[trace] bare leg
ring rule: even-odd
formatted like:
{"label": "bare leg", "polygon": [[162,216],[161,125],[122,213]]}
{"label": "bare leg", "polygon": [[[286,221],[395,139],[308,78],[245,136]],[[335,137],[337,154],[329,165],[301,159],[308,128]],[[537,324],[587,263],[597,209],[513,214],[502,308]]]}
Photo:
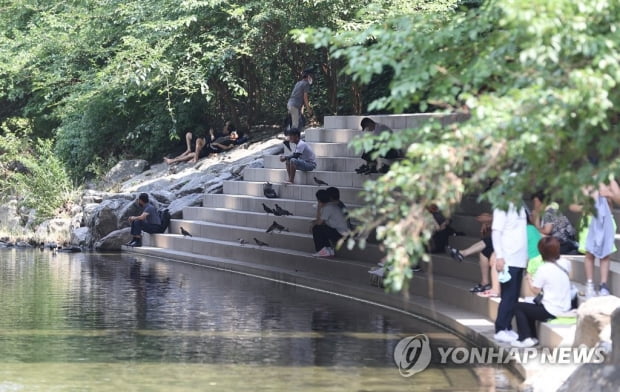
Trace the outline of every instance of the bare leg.
{"label": "bare leg", "polygon": [[463,256],[466,257],[473,254],[481,252],[485,247],[485,243],[482,241],[478,241],[469,247],[465,249],[460,251]]}
{"label": "bare leg", "polygon": [[[600,274],[601,276],[600,283],[607,283],[610,266],[610,257],[609,255],[604,258],[600,260]],[[592,267],[593,269],[593,264]]]}
{"label": "bare leg", "polygon": [[290,167],[289,176],[289,180],[291,183],[295,183],[294,182],[296,171],[296,167],[294,163],[295,162],[290,162],[289,167]]}
{"label": "bare leg", "polygon": [[204,147],[206,143],[205,139],[203,138],[198,138],[196,141],[196,148],[192,162],[197,162],[199,157],[200,157],[200,153]]}
{"label": "bare leg", "polygon": [[[591,281],[593,280],[594,268],[594,255],[587,251],[585,257],[584,262],[585,272],[587,281]],[[601,271],[602,273],[602,269],[601,267]]]}
{"label": "bare leg", "polygon": [[479,262],[481,273],[481,280],[480,284],[485,285],[489,284],[489,259],[486,257],[481,253],[479,255]]}
{"label": "bare leg", "polygon": [[287,176],[290,182],[292,182],[293,181],[290,181],[291,175],[291,165],[290,160],[286,160],[288,161],[285,161],[286,170],[287,172]]}
{"label": "bare leg", "polygon": [[191,143],[193,136],[194,135],[190,132],[186,132],[186,146],[187,148],[185,152],[186,154],[191,152]]}
{"label": "bare leg", "polygon": [[499,282],[498,273],[497,269],[496,268],[496,260],[495,253],[493,253],[490,258],[489,263],[490,264],[491,282],[492,287],[491,290],[498,295],[502,294],[501,293],[501,286]]}
{"label": "bare leg", "polygon": [[164,158],[164,160],[168,165],[183,161],[187,161],[193,158],[195,154],[191,152],[187,154],[185,153],[175,158]]}

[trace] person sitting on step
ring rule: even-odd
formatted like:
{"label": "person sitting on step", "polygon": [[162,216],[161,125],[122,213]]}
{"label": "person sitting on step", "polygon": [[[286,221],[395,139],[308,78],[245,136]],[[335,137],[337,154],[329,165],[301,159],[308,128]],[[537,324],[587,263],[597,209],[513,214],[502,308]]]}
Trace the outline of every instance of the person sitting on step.
{"label": "person sitting on step", "polygon": [[514,306],[514,315],[517,325],[518,339],[510,343],[515,347],[531,347],[537,345],[536,322],[552,319],[571,309],[571,288],[570,275],[571,265],[569,261],[560,257],[560,241],[554,237],[543,237],[538,243],[538,249],[544,262],[538,269],[533,277],[527,274],[526,281],[531,291],[535,294],[543,293],[542,298],[537,297],[533,303],[519,302]]}
{"label": "person sitting on step", "polygon": [[328,190],[322,189],[316,192],[317,204],[317,217],[312,223],[312,233],[316,252],[312,256],[319,257],[333,257],[335,253],[332,242],[337,242],[344,236],[349,235],[349,229],[345,215],[338,202],[331,200]]}
{"label": "person sitting on step", "polygon": [[481,240],[477,242],[465,249],[460,250],[449,246],[446,249],[449,255],[454,259],[460,262],[466,257],[477,253],[479,258],[479,265],[481,273],[481,278],[480,282],[470,289],[470,291],[484,297],[498,297],[501,290],[498,279],[498,273],[495,267],[495,258],[491,234],[492,215],[488,213],[483,213],[475,218],[481,225],[480,230]]}
{"label": "person sitting on step", "polygon": [[137,199],[138,206],[142,208],[142,214],[135,216],[130,216],[128,219],[131,225],[131,235],[133,236],[133,240],[126,244],[127,246],[138,247],[142,246],[142,232],[153,233],[161,233],[162,231],[160,216],[157,210],[153,204],[149,202],[149,197],[147,193],[141,193]]}
{"label": "person sitting on step", "polygon": [[316,167],[315,155],[310,147],[305,141],[301,140],[299,130],[294,129],[289,132],[289,139],[291,143],[295,144],[295,149],[293,153],[289,155],[280,155],[280,161],[285,162],[288,179],[284,184],[294,184],[295,176],[297,170],[306,171],[304,172],[313,171]]}
{"label": "person sitting on step", "polygon": [[[373,159],[373,155],[376,155],[376,149],[368,151],[364,152],[361,157],[366,162],[354,171],[359,174],[370,174],[379,172],[384,173],[389,170],[389,165],[385,164],[379,169],[377,169],[379,161],[378,157]],[[387,132],[392,133],[392,129],[385,125],[380,123],[377,123],[373,120],[367,117],[362,119],[361,124],[362,131],[367,132],[372,132],[374,136],[379,136],[383,132]],[[380,157],[387,160],[390,160],[398,158],[400,154],[398,150],[394,149],[390,149],[386,154]]]}
{"label": "person sitting on step", "polygon": [[557,238],[560,242],[560,250],[561,254],[578,254],[578,243],[576,239],[576,231],[569,219],[560,211],[558,202],[550,202],[546,204],[545,193],[538,191],[531,198],[533,204],[532,215],[532,220],[535,225],[543,235],[549,235]]}

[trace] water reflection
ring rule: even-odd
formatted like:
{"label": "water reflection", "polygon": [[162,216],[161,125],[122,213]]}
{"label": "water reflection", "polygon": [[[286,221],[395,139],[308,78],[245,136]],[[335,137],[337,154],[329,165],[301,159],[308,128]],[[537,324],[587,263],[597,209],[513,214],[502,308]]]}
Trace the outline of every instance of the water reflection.
{"label": "water reflection", "polygon": [[432,326],[378,308],[374,309],[356,302],[278,283],[187,265],[120,255],[82,254],[60,254],[52,258],[48,252],[10,250],[0,253],[0,391],[97,391],[308,390],[434,390],[512,390],[513,379],[507,372],[494,369],[428,369],[411,379],[402,378],[393,364],[392,355],[395,345],[404,336],[426,332],[436,345],[464,345],[458,338]]}

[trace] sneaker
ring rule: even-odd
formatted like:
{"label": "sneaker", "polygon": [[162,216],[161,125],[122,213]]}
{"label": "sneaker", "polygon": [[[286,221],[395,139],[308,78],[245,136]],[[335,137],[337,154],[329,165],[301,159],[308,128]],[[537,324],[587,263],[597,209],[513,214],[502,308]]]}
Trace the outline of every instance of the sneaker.
{"label": "sneaker", "polygon": [[330,252],[329,247],[323,247],[321,250],[313,254],[312,256],[317,257],[333,257],[334,255]]}
{"label": "sneaker", "polygon": [[142,245],[141,239],[136,239],[134,240],[128,244],[128,246],[135,247],[141,247]]}
{"label": "sneaker", "polygon": [[511,343],[517,340],[518,336],[516,337],[511,333],[512,331],[507,330],[503,330],[494,334],[494,340],[495,340],[502,343]]}
{"label": "sneaker", "polygon": [[417,266],[412,266],[411,268],[412,272],[421,272],[422,270],[421,266],[420,265],[420,264],[415,265]]}
{"label": "sneaker", "polygon": [[513,330],[506,330],[506,331],[514,340],[518,340],[518,334]]}
{"label": "sneaker", "polygon": [[606,283],[601,283],[599,289],[599,296],[606,296],[610,295],[610,292],[608,287]]}
{"label": "sneaker", "polygon": [[461,252],[457,249],[450,246],[447,246],[446,249],[450,256],[457,261],[462,262],[463,262],[464,258],[464,257]]}
{"label": "sneaker", "polygon": [[331,256],[335,256],[335,251],[332,247],[328,247],[330,248],[327,248]]}
{"label": "sneaker", "polygon": [[597,296],[594,286],[594,284],[590,281],[586,283],[585,294],[586,299],[589,299]]}
{"label": "sneaker", "polygon": [[491,289],[493,287],[489,284],[483,285],[482,284],[478,284],[476,285],[470,289],[470,292],[475,293],[483,292]]}
{"label": "sneaker", "polygon": [[511,346],[513,347],[522,348],[527,348],[532,347],[538,344],[538,342],[532,338],[527,338],[521,341],[517,340],[511,342]]}

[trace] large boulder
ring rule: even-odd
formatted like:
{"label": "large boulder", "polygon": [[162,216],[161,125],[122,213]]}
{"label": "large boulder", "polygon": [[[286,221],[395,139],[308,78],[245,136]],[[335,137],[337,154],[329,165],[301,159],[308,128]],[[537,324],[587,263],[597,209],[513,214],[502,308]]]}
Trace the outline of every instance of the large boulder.
{"label": "large boulder", "polygon": [[45,242],[50,241],[56,241],[60,243],[67,241],[71,238],[71,234],[73,223],[71,218],[55,218],[43,222],[38,226],[34,234],[35,238],[39,241]]}
{"label": "large boulder", "polygon": [[601,342],[605,342],[609,343],[611,340],[611,315],[616,309],[620,307],[620,298],[611,295],[591,298],[580,306],[577,312],[578,316],[574,342],[573,346],[577,347],[583,344],[589,347],[596,347]]}
{"label": "large boulder", "polygon": [[202,192],[185,196],[175,200],[168,206],[169,211],[173,219],[179,219],[183,217],[183,210],[185,207],[196,206],[202,206],[203,196]]}
{"label": "large boulder", "polygon": [[177,197],[182,197],[191,194],[195,193],[199,193],[203,191],[205,184],[217,178],[217,176],[213,174],[202,174],[199,176],[193,176],[188,179],[188,181],[184,181],[181,186],[176,193]]}
{"label": "large boulder", "polygon": [[91,247],[92,241],[89,227],[80,227],[72,231],[70,240],[70,244],[82,247]]}
{"label": "large boulder", "polygon": [[21,220],[20,216],[18,212],[18,201],[15,199],[11,199],[0,207],[0,227],[9,228],[16,228],[21,226]]}
{"label": "large boulder", "polygon": [[123,199],[115,199],[113,200],[105,200],[99,205],[89,226],[91,231],[93,240],[96,241],[119,228],[119,212],[127,203],[127,201]]}
{"label": "large boulder", "polygon": [[94,246],[95,250],[100,251],[121,251],[122,245],[130,241],[132,237],[130,232],[130,228],[124,228],[122,229],[113,231],[97,241]]}
{"label": "large boulder", "polygon": [[127,160],[118,162],[106,175],[104,178],[104,183],[108,186],[113,186],[129,179],[136,175],[141,173],[148,169],[150,164],[145,160],[138,159],[136,160]]}

